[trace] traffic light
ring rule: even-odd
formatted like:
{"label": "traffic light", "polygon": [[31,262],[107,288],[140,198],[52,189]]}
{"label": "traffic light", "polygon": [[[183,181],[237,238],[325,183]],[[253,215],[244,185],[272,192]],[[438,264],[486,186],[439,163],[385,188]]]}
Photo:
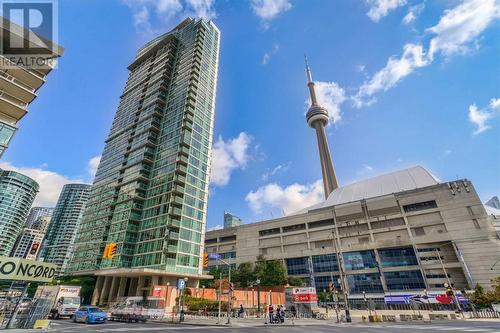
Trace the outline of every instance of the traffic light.
{"label": "traffic light", "polygon": [[334,291],[335,289],[335,287],[333,283],[331,281],[328,285],[328,290],[330,293]]}
{"label": "traffic light", "polygon": [[454,295],[452,288],[447,288],[446,293],[446,295],[450,296],[450,297]]}
{"label": "traffic light", "polygon": [[35,255],[37,252],[39,247],[39,243],[33,243],[31,249],[30,248],[30,253],[31,255]]}
{"label": "traffic light", "polygon": [[104,259],[112,259],[115,254],[116,256],[118,245],[115,243],[109,243],[105,245],[103,256]]}
{"label": "traffic light", "polygon": [[207,252],[206,251],[203,255],[203,268],[209,267],[208,266],[209,260],[209,256]]}

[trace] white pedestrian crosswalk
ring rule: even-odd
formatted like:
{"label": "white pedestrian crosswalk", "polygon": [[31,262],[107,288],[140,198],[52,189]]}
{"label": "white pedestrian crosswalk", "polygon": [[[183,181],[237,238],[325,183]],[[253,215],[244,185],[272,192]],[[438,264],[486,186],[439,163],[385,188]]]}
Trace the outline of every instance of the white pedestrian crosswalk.
{"label": "white pedestrian crosswalk", "polygon": [[500,324],[498,329],[490,328],[479,328],[471,326],[454,326],[434,325],[430,324],[428,325],[424,324],[420,325],[404,325],[400,324],[388,325],[373,324],[371,325],[355,325],[358,327],[368,328],[372,329],[391,330],[401,329],[399,330],[409,332],[414,332],[422,330],[428,331],[457,332],[473,332],[496,333],[500,333]]}

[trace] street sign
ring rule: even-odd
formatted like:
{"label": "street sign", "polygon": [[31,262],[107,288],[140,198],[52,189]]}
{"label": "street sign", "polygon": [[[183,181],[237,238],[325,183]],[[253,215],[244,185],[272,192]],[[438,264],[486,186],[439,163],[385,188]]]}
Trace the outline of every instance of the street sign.
{"label": "street sign", "polygon": [[221,255],[217,253],[209,253],[208,256],[209,259],[213,260],[217,260],[221,259]]}
{"label": "street sign", "polygon": [[183,278],[179,278],[178,280],[177,278],[177,288],[178,290],[182,290],[186,287],[186,283],[184,279]]}
{"label": "street sign", "polygon": [[45,263],[41,261],[28,260],[15,257],[6,257],[0,256],[0,280],[15,280],[22,281],[45,282],[50,282],[53,280],[57,266],[53,264]]}

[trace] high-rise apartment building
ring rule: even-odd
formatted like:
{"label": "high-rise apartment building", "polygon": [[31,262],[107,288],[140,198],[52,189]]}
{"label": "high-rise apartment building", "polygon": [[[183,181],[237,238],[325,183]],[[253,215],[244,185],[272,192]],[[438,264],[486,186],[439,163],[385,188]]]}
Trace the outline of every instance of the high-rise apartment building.
{"label": "high-rise apartment building", "polygon": [[58,265],[57,275],[63,274],[71,256],[77,231],[82,218],[84,209],[90,194],[90,185],[86,184],[69,184],[64,185],[53,213],[52,219],[49,225],[46,237],[43,243],[42,252],[40,256],[43,257],[44,261]]}
{"label": "high-rise apartment building", "polygon": [[243,224],[243,221],[238,217],[230,213],[225,211],[224,214],[224,229],[239,226]]}
{"label": "high-rise apartment building", "polygon": [[13,171],[9,171],[0,169],[0,256],[8,256],[11,252],[15,244],[16,240],[20,234],[23,228],[32,204],[39,189],[38,183],[32,179],[20,173]]}
{"label": "high-rise apartment building", "polygon": [[30,212],[24,226],[23,230],[17,240],[13,250],[10,256],[24,258],[31,260],[36,260],[40,252],[41,246],[51,219],[54,208],[44,207],[33,207]]}
{"label": "high-rise apartment building", "polygon": [[[139,50],[133,62],[128,68],[130,72],[107,140],[75,247],[70,269],[75,274],[100,274],[96,289],[103,290],[99,302],[112,300],[119,295],[142,295],[144,287],[154,284],[170,282],[173,286],[176,277],[189,277],[189,284],[195,284],[201,276],[201,256],[204,239],[206,212],[218,66],[220,32],[213,22],[188,18],[171,31],[151,41]],[[117,243],[117,254],[111,259],[102,259],[106,243]]]}
{"label": "high-rise apartment building", "polygon": [[[28,106],[37,96],[37,91],[45,82],[45,78],[55,65],[55,61],[48,62],[46,66],[26,66],[24,62],[20,61],[14,63],[8,55],[0,52],[0,158],[7,148],[18,126],[18,122],[26,115]],[[19,39],[36,45],[37,48],[43,48],[45,53],[44,57],[51,58],[56,58],[61,56],[65,52],[63,48],[45,39],[41,39],[32,32],[0,16],[0,36],[2,39],[2,45],[7,45],[12,39]]]}

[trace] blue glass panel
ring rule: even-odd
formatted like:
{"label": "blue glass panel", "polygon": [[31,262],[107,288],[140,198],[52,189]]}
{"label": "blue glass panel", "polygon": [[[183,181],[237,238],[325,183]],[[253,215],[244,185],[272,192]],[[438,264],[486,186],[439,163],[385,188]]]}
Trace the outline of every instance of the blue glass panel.
{"label": "blue glass panel", "polygon": [[408,266],[413,265],[419,265],[413,248],[411,246],[406,248],[379,249],[379,253],[382,267]]}
{"label": "blue glass panel", "polygon": [[307,259],[308,261],[308,257],[300,257],[298,258],[292,258],[286,259],[287,269],[288,275],[296,275],[307,274],[309,273]]}
{"label": "blue glass panel", "polygon": [[327,272],[337,271],[338,270],[338,266],[335,254],[325,254],[327,255],[322,255],[312,256],[313,267],[314,273]]}
{"label": "blue glass panel", "polygon": [[367,251],[357,251],[344,253],[344,258],[345,266],[346,270],[357,270],[376,267],[377,265],[375,254],[373,250],[369,250]]}
{"label": "blue glass panel", "polygon": [[398,272],[385,272],[384,276],[386,280],[387,288],[390,290],[396,290],[419,289],[425,289],[426,287],[422,275],[420,271],[402,271]]}
{"label": "blue glass panel", "polygon": [[377,273],[372,273],[368,274],[347,275],[347,280],[350,292],[351,293],[361,293],[364,291],[367,293],[372,293],[383,292],[383,287],[381,283],[380,275]]}

